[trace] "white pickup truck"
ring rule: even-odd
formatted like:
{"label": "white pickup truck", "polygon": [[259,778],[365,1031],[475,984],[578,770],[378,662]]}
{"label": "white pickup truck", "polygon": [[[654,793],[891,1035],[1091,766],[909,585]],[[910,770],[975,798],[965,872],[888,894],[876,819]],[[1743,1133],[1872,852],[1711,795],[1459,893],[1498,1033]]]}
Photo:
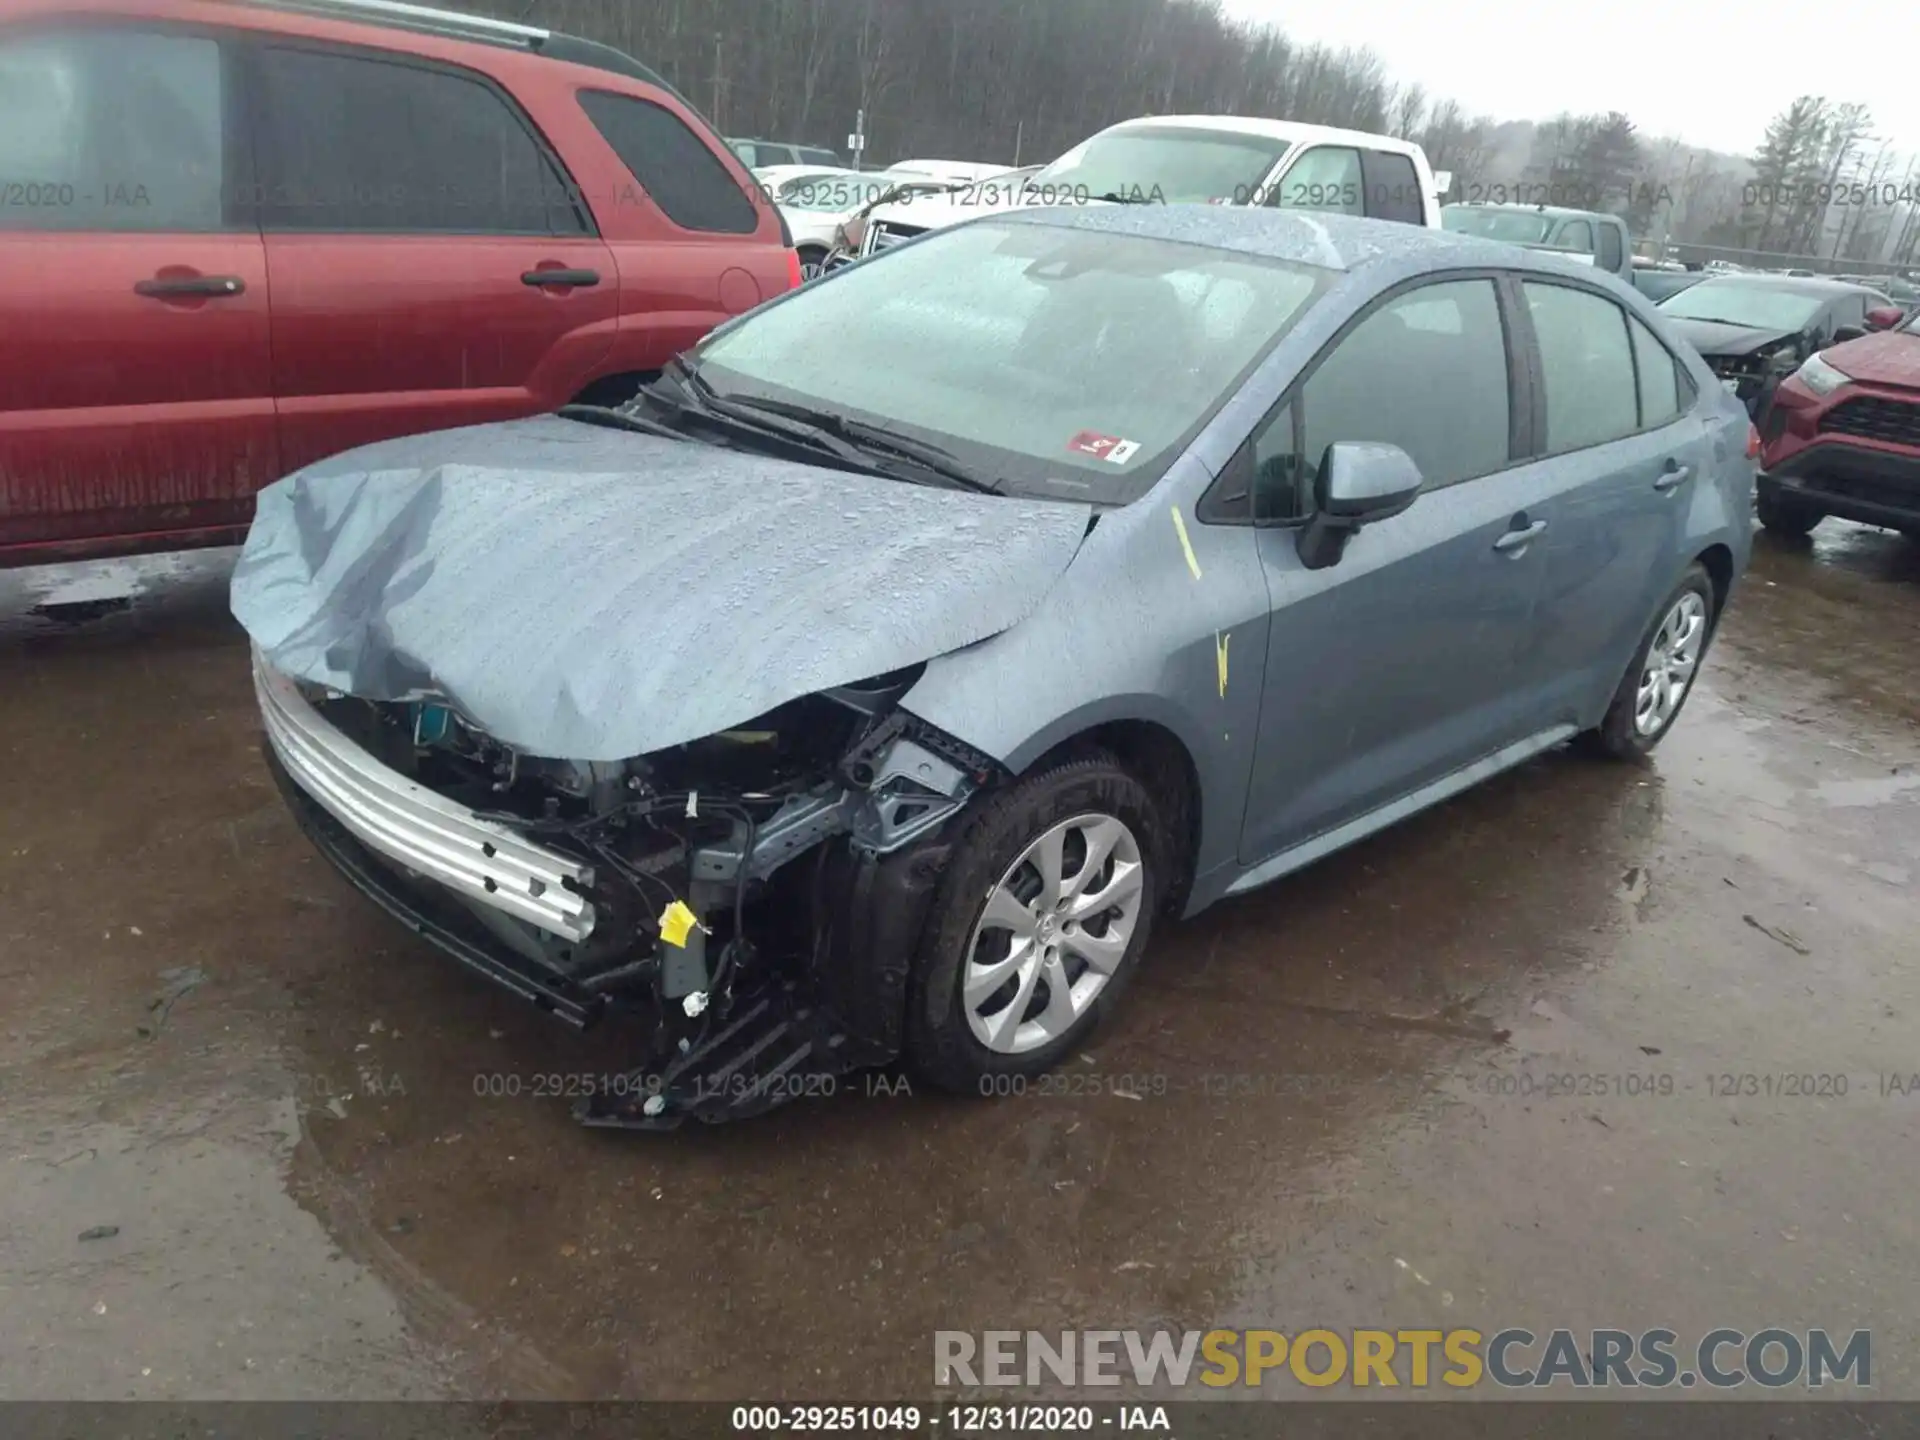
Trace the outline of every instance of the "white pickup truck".
{"label": "white pickup truck", "polygon": [[982,214],[1034,206],[1129,203],[1199,203],[1291,207],[1352,214],[1439,228],[1440,197],[1450,176],[1436,177],[1419,145],[1392,137],[1264,118],[1221,116],[1166,116],[1132,119],[1099,132],[1036,173],[1012,184],[989,179],[949,192],[876,206],[866,226],[861,255]]}

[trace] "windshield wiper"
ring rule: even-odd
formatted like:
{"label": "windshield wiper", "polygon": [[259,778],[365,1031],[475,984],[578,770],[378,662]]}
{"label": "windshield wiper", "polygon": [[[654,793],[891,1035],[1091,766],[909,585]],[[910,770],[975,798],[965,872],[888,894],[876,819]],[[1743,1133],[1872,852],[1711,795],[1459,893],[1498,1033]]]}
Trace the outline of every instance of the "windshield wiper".
{"label": "windshield wiper", "polygon": [[878,451],[898,457],[956,487],[980,493],[1000,494],[998,487],[969,469],[949,451],[938,445],[898,434],[892,430],[829,411],[820,410],[780,400],[739,397],[728,402],[733,405],[786,418],[835,435],[867,451]]}
{"label": "windshield wiper", "polygon": [[559,417],[590,424],[659,436],[684,441],[688,436],[662,423],[623,409],[589,404],[571,404],[554,411]]}
{"label": "windshield wiper", "polygon": [[1150,197],[1136,193],[1132,195],[1125,195],[1111,191],[1093,198],[1100,201],[1118,204],[1134,204],[1143,205],[1156,203]]}
{"label": "windshield wiper", "polygon": [[1761,326],[1745,321],[1727,319],[1719,317],[1677,316],[1672,318],[1694,320],[1701,323],[1712,323],[1732,326],[1745,329],[1764,329],[1769,327]]}
{"label": "windshield wiper", "polygon": [[745,435],[758,440],[773,440],[827,454],[844,468],[875,475],[887,474],[853,445],[818,426],[789,419],[773,419],[756,412],[735,401],[719,396],[703,378],[676,356],[662,376],[673,381],[677,394],[663,391],[657,382],[642,392],[650,398],[733,435]]}

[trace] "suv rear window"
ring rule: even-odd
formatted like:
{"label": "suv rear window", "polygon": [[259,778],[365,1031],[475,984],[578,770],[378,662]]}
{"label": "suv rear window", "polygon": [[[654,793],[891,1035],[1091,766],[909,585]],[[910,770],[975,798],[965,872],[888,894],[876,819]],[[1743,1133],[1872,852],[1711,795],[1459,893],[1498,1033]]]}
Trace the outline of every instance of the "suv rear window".
{"label": "suv rear window", "polygon": [[731,174],[698,135],[665,107],[639,98],[602,91],[583,91],[579,98],[585,112],[642,188],[668,218],[683,229],[724,234],[753,234],[759,227],[759,212]]}
{"label": "suv rear window", "polygon": [[282,231],[435,232],[544,235],[588,233],[588,225],[568,194],[568,187],[516,109],[489,85],[447,70],[322,50],[268,47],[259,55],[263,225]]}

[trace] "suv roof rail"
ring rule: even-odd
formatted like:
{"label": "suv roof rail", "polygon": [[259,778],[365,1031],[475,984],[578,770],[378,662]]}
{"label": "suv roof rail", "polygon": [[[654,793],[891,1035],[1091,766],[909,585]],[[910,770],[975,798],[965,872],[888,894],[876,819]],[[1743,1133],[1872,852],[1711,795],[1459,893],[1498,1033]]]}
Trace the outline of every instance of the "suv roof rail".
{"label": "suv roof rail", "polygon": [[693,102],[650,67],[617,48],[598,42],[533,26],[392,0],[243,0],[249,4],[269,9],[361,22],[451,38],[522,48],[550,59],[582,65],[642,81],[672,96],[710,128],[714,128]]}
{"label": "suv roof rail", "polygon": [[474,15],[391,0],[250,0],[268,8],[364,21],[459,38],[491,40],[538,50],[551,36],[548,30]]}

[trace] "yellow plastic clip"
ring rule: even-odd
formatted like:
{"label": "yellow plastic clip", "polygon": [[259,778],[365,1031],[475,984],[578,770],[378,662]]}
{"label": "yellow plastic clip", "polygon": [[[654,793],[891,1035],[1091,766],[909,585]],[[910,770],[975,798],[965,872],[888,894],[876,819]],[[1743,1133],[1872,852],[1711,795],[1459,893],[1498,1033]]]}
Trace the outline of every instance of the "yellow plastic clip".
{"label": "yellow plastic clip", "polygon": [[691,930],[699,925],[697,915],[682,901],[676,900],[663,911],[659,921],[661,938],[667,943],[676,947],[685,948]]}

